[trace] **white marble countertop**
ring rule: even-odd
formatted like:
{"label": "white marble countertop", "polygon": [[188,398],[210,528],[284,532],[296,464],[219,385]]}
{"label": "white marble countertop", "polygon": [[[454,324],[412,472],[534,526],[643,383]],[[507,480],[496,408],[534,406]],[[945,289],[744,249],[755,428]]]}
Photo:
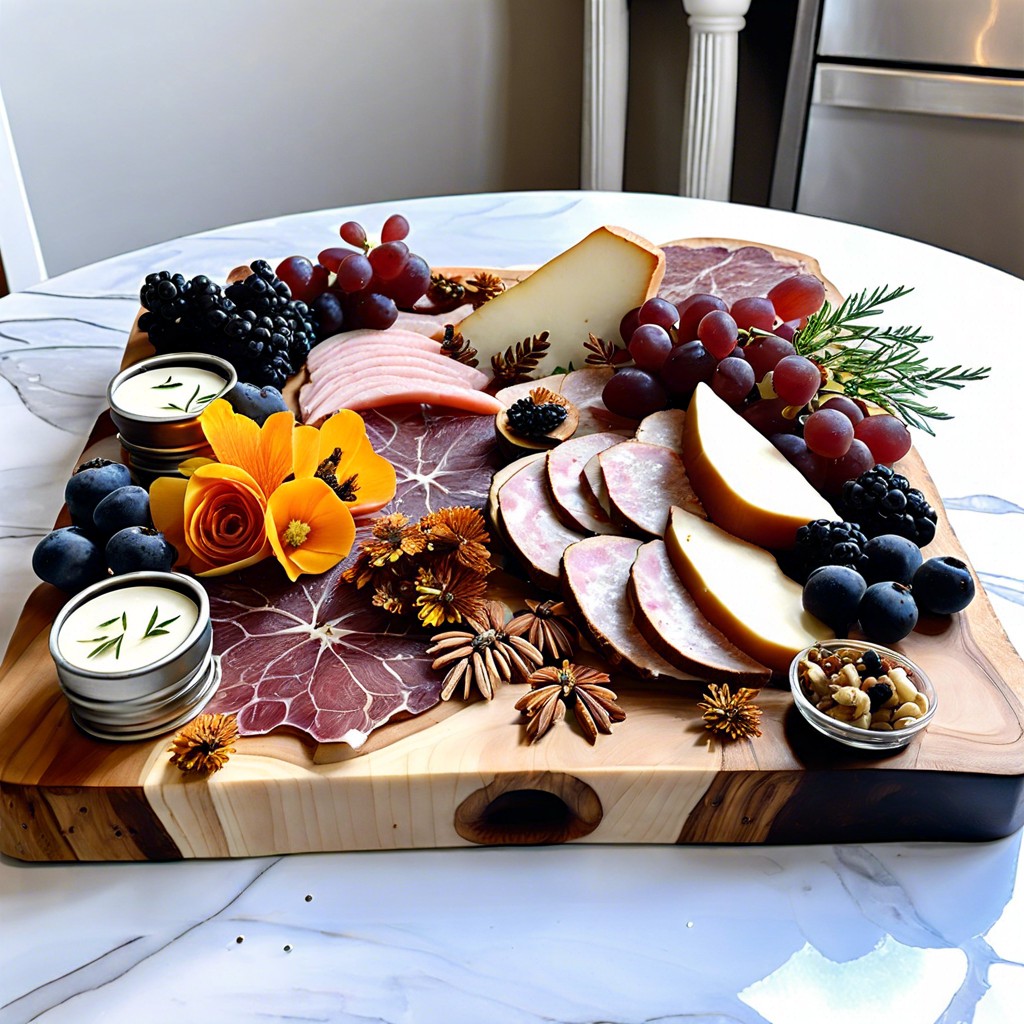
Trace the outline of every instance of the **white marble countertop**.
{"label": "white marble countertop", "polygon": [[[28,1021],[153,1021],[530,1022],[820,1022],[833,1024],[999,1022],[1015,1019],[1024,999],[1024,891],[1019,834],[984,844],[888,844],[793,847],[556,847],[341,854],[164,864],[28,865],[0,857],[0,1023]],[[0,301],[0,476],[4,494],[0,515],[0,640],[5,645],[31,587],[30,553],[61,505],[64,481],[102,404],[105,385],[118,366],[145,273],[161,269],[220,277],[238,263],[324,249],[344,219],[356,218],[372,229],[396,209],[410,217],[413,248],[435,265],[511,265],[543,261],[604,222],[621,224],[657,241],[696,236],[744,238],[813,254],[841,291],[901,282],[917,289],[897,305],[894,318],[934,333],[933,363],[995,366],[990,380],[939,397],[956,419],[917,441],[959,535],[1014,645],[1024,647],[1024,473],[1016,447],[1020,433],[1020,345],[1015,325],[1024,306],[1024,282],[944,251],[866,229],[781,212],[664,196],[596,193],[526,193],[428,199],[315,213],[216,230],[82,268]]]}

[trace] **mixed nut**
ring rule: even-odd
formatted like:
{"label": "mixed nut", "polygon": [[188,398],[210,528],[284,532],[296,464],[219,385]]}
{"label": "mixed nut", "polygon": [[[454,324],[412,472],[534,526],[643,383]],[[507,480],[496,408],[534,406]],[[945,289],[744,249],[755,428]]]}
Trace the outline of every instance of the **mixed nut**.
{"label": "mixed nut", "polygon": [[804,693],[817,709],[832,718],[860,729],[888,732],[906,729],[927,713],[929,704],[926,694],[918,690],[904,666],[869,649],[864,651],[851,648],[829,649],[815,646],[798,663],[798,678]]}

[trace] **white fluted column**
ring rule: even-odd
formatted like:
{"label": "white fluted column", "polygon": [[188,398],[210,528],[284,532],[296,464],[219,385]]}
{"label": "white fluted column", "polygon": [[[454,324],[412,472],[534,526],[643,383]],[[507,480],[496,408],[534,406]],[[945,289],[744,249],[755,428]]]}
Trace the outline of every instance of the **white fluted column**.
{"label": "white fluted column", "polygon": [[628,0],[586,0],[584,11],[584,71],[581,164],[581,188],[588,189],[621,190],[623,185],[628,79]]}
{"label": "white fluted column", "polygon": [[738,35],[745,24],[744,18],[751,0],[682,0],[690,28],[690,41],[680,182],[680,194],[694,197],[729,200],[734,142],[738,59]]}

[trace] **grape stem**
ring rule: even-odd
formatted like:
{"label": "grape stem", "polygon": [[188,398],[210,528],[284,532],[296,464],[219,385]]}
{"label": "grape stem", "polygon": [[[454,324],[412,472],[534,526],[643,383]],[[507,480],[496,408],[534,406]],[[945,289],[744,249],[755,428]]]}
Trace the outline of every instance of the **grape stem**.
{"label": "grape stem", "polygon": [[950,415],[921,400],[931,392],[942,387],[961,389],[965,383],[983,379],[991,373],[991,367],[966,368],[959,364],[952,367],[930,367],[919,348],[934,339],[917,327],[882,327],[861,322],[880,313],[885,304],[908,294],[912,289],[904,286],[890,287],[886,285],[852,295],[834,309],[827,300],[794,336],[793,343],[797,353],[813,360],[823,367],[847,395],[872,402],[907,423],[934,435],[930,421],[951,419]]}

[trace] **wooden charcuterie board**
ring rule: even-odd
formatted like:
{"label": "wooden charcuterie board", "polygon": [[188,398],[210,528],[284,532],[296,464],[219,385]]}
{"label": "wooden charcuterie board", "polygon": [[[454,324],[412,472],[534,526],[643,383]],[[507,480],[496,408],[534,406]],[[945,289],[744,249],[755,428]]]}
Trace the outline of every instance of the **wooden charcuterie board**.
{"label": "wooden charcuterie board", "polygon": [[[1009,834],[1024,824],[1024,665],[1003,631],[983,591],[966,611],[946,622],[926,621],[899,647],[930,675],[940,700],[930,729],[899,753],[882,757],[841,748],[814,733],[793,708],[788,690],[767,687],[761,694],[763,736],[733,745],[709,739],[699,719],[700,682],[652,684],[617,674],[612,681],[628,718],[592,748],[568,721],[531,746],[513,705],[524,690],[513,685],[500,688],[493,702],[449,703],[380,728],[359,751],[328,749],[288,730],[239,740],[226,768],[210,778],[186,777],[168,762],[169,737],[123,745],[91,739],[74,726],[48,651],[49,628],[63,597],[51,587],[39,586],[22,613],[0,671],[0,850],[24,860],[134,860],[577,841],[601,843],[799,843],[901,840],[986,840]],[[941,514],[933,550],[967,559],[943,512],[933,484],[915,451],[899,466]],[[112,428],[104,415],[90,444],[110,444]],[[142,353],[135,333],[127,359]]]}

